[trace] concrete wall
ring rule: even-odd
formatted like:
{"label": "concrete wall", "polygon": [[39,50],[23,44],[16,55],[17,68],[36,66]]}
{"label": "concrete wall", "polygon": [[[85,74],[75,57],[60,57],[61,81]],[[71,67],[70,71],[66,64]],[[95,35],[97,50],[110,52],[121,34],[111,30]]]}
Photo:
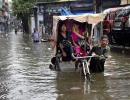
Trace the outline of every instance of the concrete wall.
{"label": "concrete wall", "polygon": [[121,0],[121,5],[130,4],[130,0]]}
{"label": "concrete wall", "polygon": [[128,0],[121,0],[121,5],[127,4],[128,2]]}
{"label": "concrete wall", "polygon": [[[32,34],[34,27],[35,29],[35,21],[33,15],[31,18],[31,32]],[[43,21],[43,16],[42,15],[38,15],[38,29],[39,29],[40,23],[39,22],[42,21]]]}

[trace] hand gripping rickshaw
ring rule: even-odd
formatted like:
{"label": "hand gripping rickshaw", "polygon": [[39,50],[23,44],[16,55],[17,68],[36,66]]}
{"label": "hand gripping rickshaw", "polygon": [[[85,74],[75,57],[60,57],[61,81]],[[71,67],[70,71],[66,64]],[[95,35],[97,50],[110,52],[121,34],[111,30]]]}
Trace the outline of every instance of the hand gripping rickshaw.
{"label": "hand gripping rickshaw", "polygon": [[[71,66],[79,67],[81,69],[80,71],[83,76],[89,80],[90,80],[90,75],[89,64],[93,56],[89,55],[89,50],[86,50],[86,45],[88,41],[86,43],[86,37],[88,37],[92,38],[93,34],[94,36],[93,31],[94,27],[105,18],[105,14],[85,14],[81,15],[77,15],[61,16],[53,16],[53,27],[52,31],[53,33],[51,39],[54,41],[50,42],[53,44],[54,54],[54,55],[51,60],[50,69],[59,70],[60,72],[63,66],[67,66],[71,60],[71,62],[74,62]],[[71,54],[71,58],[70,56],[68,57],[72,59],[66,60],[64,60],[63,57],[62,51],[60,47],[60,41],[59,43],[60,37],[60,27],[64,24],[66,25],[66,29],[69,34],[68,38],[70,38],[66,41],[64,41],[63,45],[66,44],[66,46],[70,46],[71,50],[70,48],[69,50]],[[85,38],[84,39],[80,39],[79,46],[83,47],[83,54],[79,49],[77,54],[77,52],[76,52],[74,43],[73,42],[72,34],[73,29],[72,28],[74,24],[77,24],[80,28],[82,30],[84,30],[84,34],[83,34]],[[87,29],[87,33],[86,31]],[[66,63],[67,61],[68,63]],[[62,62],[62,66],[61,64]]]}

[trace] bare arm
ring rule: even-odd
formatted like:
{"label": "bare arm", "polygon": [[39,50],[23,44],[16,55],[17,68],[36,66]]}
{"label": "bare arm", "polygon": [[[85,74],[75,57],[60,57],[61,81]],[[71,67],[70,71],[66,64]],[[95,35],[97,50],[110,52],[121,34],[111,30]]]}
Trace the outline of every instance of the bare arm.
{"label": "bare arm", "polygon": [[75,34],[82,39],[84,39],[84,36],[81,35],[75,31],[74,32]]}
{"label": "bare arm", "polygon": [[62,52],[63,56],[67,56],[67,55],[63,48],[63,45],[60,43],[59,45]]}

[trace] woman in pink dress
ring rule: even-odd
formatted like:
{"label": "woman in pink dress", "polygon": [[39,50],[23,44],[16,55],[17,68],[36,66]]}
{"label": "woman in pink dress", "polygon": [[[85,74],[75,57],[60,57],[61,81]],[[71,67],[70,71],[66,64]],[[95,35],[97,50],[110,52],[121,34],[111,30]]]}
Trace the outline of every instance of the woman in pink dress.
{"label": "woman in pink dress", "polygon": [[85,39],[84,35],[83,37],[84,33],[83,35],[84,32],[81,30],[79,30],[79,26],[76,24],[74,24],[72,28],[72,36],[71,34],[72,38],[74,47],[74,50],[77,56],[83,56],[87,55],[86,51],[82,49],[80,45],[79,46],[79,42],[81,39]]}

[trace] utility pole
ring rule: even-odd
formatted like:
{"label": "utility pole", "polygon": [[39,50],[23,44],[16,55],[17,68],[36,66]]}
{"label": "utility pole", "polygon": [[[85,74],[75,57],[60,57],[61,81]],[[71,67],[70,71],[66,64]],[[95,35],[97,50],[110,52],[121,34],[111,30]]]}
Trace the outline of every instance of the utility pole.
{"label": "utility pole", "polygon": [[[94,26],[94,35],[95,41],[98,41],[103,34],[103,23],[101,22],[99,26],[98,24],[95,28]],[[102,13],[103,9],[103,0],[95,0],[93,1],[94,7],[95,14],[96,13]]]}
{"label": "utility pole", "polygon": [[[103,11],[103,0],[99,1],[101,2],[100,9],[100,13],[104,12]],[[101,22],[101,27],[100,34],[101,32],[100,36],[104,35],[103,34],[103,22]]]}
{"label": "utility pole", "polygon": [[93,9],[95,14],[96,12],[96,7],[97,9],[96,4],[96,0],[93,0]]}
{"label": "utility pole", "polygon": [[35,25],[35,29],[38,29],[38,21],[37,10],[38,10],[37,6],[34,6],[33,11],[34,11],[34,15]]}
{"label": "utility pole", "polygon": [[102,8],[103,0],[96,0],[92,1],[94,2],[94,8],[96,13],[98,13],[102,12]]}

